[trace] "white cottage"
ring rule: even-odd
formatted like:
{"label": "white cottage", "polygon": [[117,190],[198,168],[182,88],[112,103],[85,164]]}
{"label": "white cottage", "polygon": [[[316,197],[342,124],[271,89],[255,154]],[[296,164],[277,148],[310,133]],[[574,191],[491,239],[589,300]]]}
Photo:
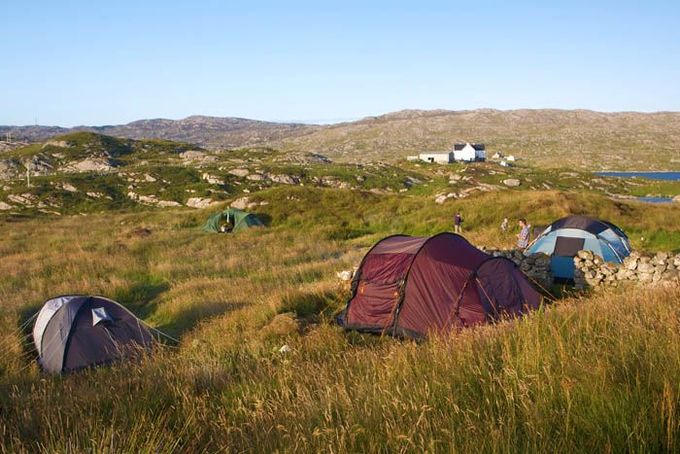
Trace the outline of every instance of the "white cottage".
{"label": "white cottage", "polygon": [[486,158],[485,145],[476,143],[458,143],[454,145],[453,153],[455,161],[467,161],[465,162],[484,161]]}

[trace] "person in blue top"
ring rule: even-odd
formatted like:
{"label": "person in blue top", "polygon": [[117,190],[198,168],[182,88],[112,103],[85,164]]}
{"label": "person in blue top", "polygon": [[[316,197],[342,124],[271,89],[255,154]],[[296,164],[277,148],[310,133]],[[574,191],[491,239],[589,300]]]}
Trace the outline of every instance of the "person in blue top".
{"label": "person in blue top", "polygon": [[518,240],[517,243],[517,247],[522,250],[526,248],[529,244],[531,228],[530,223],[529,225],[524,217],[519,220],[519,225],[521,229],[520,232],[517,236]]}

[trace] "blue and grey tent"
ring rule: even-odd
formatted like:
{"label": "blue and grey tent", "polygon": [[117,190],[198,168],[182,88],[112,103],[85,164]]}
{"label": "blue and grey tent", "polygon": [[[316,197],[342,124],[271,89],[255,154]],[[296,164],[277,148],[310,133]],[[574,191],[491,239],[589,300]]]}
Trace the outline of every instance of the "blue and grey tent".
{"label": "blue and grey tent", "polygon": [[630,246],[627,235],[618,227],[608,222],[583,216],[568,216],[553,223],[542,232],[525,251],[525,255],[544,253],[551,256],[551,270],[554,278],[564,280],[571,280],[574,276],[574,264],[573,259],[579,250],[588,250],[599,256],[605,261],[620,264],[631,252]]}

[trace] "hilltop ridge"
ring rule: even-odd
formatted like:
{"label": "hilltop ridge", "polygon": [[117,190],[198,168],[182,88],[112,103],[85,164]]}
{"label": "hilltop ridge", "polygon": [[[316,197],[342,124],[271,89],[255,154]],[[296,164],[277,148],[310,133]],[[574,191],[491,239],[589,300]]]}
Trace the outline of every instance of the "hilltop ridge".
{"label": "hilltop ridge", "polygon": [[544,167],[567,166],[590,170],[624,169],[647,170],[667,170],[680,169],[680,112],[618,112],[610,113],[587,110],[533,109],[502,110],[484,109],[451,111],[440,110],[404,110],[358,120],[327,125],[270,122],[231,117],[224,118],[195,115],[180,120],[160,119],[138,120],[124,125],[82,126],[71,128],[32,126],[0,126],[0,136],[10,132],[16,140],[42,141],[66,132],[89,131],[117,137],[135,139],[161,139],[185,142],[211,150],[231,149],[245,147],[269,147],[287,151],[321,153],[335,160],[348,162],[395,161],[424,150],[448,149],[454,141],[471,141],[487,143],[488,149],[514,155]]}

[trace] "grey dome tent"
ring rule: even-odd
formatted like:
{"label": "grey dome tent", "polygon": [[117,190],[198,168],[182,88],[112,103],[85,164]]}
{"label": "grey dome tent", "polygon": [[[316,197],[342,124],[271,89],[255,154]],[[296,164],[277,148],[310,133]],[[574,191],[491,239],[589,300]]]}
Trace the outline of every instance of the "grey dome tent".
{"label": "grey dome tent", "polygon": [[554,222],[541,233],[525,251],[525,255],[544,253],[551,256],[551,270],[554,277],[559,280],[568,281],[573,279],[575,270],[573,259],[579,250],[589,250],[601,257],[604,261],[621,264],[631,251],[627,235],[618,227],[608,222],[584,216],[568,216]]}
{"label": "grey dome tent", "polygon": [[62,373],[136,357],[145,350],[150,350],[152,343],[152,337],[149,331],[136,316],[115,301],[99,296],[70,295],[53,298],[45,303],[37,316],[33,331],[34,344],[38,354],[38,360],[43,369],[52,373]]}

